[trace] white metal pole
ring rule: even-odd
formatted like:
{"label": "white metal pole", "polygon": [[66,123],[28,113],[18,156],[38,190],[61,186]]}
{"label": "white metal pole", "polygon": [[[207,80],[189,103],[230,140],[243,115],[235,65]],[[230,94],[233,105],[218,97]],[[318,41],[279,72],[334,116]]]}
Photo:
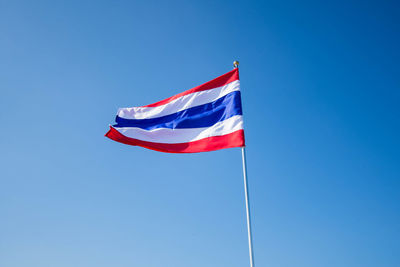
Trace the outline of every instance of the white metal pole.
{"label": "white metal pole", "polygon": [[251,220],[249,202],[248,184],[247,177],[247,169],[246,156],[245,147],[242,147],[242,161],[243,167],[244,185],[245,197],[246,207],[247,221],[248,239],[249,251],[250,263],[250,267],[254,267],[254,259],[253,246],[252,239]]}
{"label": "white metal pole", "polygon": [[[254,258],[253,247],[252,236],[251,223],[251,219],[249,203],[248,183],[247,178],[247,170],[246,155],[245,148],[243,145],[242,150],[242,159],[243,169],[244,183],[245,199],[246,209],[247,221],[248,239],[249,251],[250,263],[250,267],[254,267]],[[234,68],[238,68],[239,67],[239,63],[238,61],[234,61],[233,66],[234,64]]]}

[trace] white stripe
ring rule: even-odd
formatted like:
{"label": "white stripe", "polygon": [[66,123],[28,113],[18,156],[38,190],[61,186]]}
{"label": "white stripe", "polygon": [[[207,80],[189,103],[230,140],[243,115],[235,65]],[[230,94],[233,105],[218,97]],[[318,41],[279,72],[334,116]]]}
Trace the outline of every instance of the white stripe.
{"label": "white stripe", "polygon": [[154,107],[142,107],[120,108],[117,113],[119,117],[127,119],[145,119],[161,117],[163,116],[172,114],[182,110],[212,102],[234,91],[240,91],[240,82],[241,81],[237,80],[223,86],[212,89],[185,95],[170,102],[166,104],[160,106]]}
{"label": "white stripe", "polygon": [[184,143],[198,140],[209,137],[215,136],[219,136],[231,133],[238,130],[243,129],[243,124],[242,115],[238,115],[232,117],[228,119],[217,123],[210,127],[198,128],[179,129],[159,128],[151,130],[145,130],[140,128],[132,127],[128,127],[114,128],[118,131],[125,136],[136,139],[144,141],[160,143]]}

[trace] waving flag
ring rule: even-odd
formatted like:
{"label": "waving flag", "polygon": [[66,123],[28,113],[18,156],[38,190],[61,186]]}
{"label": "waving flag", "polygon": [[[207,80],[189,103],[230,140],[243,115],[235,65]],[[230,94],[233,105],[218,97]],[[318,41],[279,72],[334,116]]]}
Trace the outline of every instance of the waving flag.
{"label": "waving flag", "polygon": [[244,137],[239,77],[238,68],[235,69],[215,79],[174,96],[146,106],[126,108],[120,108],[117,113],[115,125],[111,126],[106,136],[111,139],[129,145],[140,146],[157,151],[173,153],[188,153],[203,152],[235,147],[241,147],[245,146]]}

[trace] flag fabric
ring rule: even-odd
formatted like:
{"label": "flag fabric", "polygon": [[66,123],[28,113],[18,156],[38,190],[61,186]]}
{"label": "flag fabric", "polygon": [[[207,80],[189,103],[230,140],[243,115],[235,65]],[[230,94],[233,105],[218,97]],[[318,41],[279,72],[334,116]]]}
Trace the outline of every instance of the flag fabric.
{"label": "flag fabric", "polygon": [[243,125],[239,75],[237,67],[231,71],[210,81],[186,91],[155,103],[140,107],[120,108],[117,113],[115,125],[111,126],[105,136],[115,141],[130,145],[139,146],[158,151],[173,153],[190,153],[211,151],[234,147],[241,147],[245,145]]}

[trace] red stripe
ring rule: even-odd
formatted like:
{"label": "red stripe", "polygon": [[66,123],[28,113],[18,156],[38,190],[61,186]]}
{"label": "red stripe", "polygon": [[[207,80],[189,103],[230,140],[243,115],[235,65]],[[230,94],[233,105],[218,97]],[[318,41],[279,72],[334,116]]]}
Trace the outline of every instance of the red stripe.
{"label": "red stripe", "polygon": [[159,101],[155,103],[144,106],[142,107],[154,107],[163,105],[168,103],[180,97],[196,92],[204,91],[207,90],[223,86],[236,80],[239,80],[239,77],[238,68],[235,68],[235,69],[216,78],[203,84],[183,92],[163,100]]}
{"label": "red stripe", "polygon": [[244,130],[239,130],[234,132],[226,135],[210,137],[191,142],[170,144],[149,142],[127,137],[123,135],[114,128],[110,126],[110,130],[106,134],[105,136],[115,141],[126,144],[135,146],[139,146],[158,151],[162,152],[175,153],[191,153],[204,152],[218,150],[228,148],[237,147],[241,147],[245,145],[244,136]]}

